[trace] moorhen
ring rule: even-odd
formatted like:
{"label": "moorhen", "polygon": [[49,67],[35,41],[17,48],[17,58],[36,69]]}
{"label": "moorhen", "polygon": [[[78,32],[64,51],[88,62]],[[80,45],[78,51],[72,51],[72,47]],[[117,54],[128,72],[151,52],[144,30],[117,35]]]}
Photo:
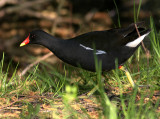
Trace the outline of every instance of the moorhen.
{"label": "moorhen", "polygon": [[[62,38],[57,38],[41,30],[35,30],[29,33],[28,37],[19,45],[23,46],[27,44],[38,44],[48,48],[51,51],[60,59],[65,62],[74,66],[79,66],[84,69],[87,70],[94,72],[95,70],[95,54],[97,57],[98,61],[101,61],[102,65],[102,71],[108,71],[114,69],[115,69],[115,60],[118,59],[118,65],[120,66],[119,68],[123,70],[128,74],[128,72],[121,65],[128,59],[132,56],[135,51],[140,45],[141,42],[144,38],[146,36],[150,33],[150,29],[146,29],[143,27],[144,23],[145,22],[137,22],[139,23],[134,23],[125,28],[118,28],[107,30],[101,31],[97,31],[89,32],[66,40],[60,39]],[[134,83],[130,76],[131,75],[127,76],[132,86],[134,87]],[[140,37],[138,34],[139,31]]]}

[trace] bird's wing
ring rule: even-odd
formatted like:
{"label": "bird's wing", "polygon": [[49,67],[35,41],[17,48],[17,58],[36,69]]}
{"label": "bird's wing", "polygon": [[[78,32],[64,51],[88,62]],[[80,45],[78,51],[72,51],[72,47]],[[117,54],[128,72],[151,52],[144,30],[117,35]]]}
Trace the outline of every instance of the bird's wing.
{"label": "bird's wing", "polygon": [[73,40],[86,47],[92,48],[92,49],[96,48],[97,50],[101,50],[108,51],[114,47],[116,47],[117,43],[118,40],[123,39],[123,36],[119,34],[114,31],[110,30],[106,30],[108,31],[95,31],[84,34],[81,35],[74,38],[73,39]]}
{"label": "bird's wing", "polygon": [[[138,36],[137,31],[134,24],[129,25],[129,27],[125,28],[119,28],[113,29],[102,31],[95,31],[83,34],[76,37],[70,40],[73,40],[86,47],[91,48],[96,48],[98,50],[110,51],[111,50],[124,45],[134,40],[139,37]],[[145,34],[145,28],[141,27],[142,23],[137,23],[137,26],[139,31],[142,36],[144,31]]]}

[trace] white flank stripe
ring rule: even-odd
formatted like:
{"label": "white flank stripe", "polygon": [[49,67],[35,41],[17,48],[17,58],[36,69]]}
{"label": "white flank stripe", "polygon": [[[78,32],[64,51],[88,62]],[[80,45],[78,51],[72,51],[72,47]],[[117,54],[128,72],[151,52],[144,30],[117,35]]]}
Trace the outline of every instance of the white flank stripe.
{"label": "white flank stripe", "polygon": [[96,53],[97,55],[102,54],[106,54],[106,52],[101,50],[96,50]]}
{"label": "white flank stripe", "polygon": [[87,50],[93,50],[93,49],[85,46],[81,44],[79,45]]}
{"label": "white flank stripe", "polygon": [[[96,50],[96,53],[97,55],[102,54],[106,54],[106,52],[101,50]],[[84,46],[85,45],[80,44],[80,46],[87,50],[94,50],[92,48]]]}
{"label": "white flank stripe", "polygon": [[146,33],[148,34],[145,34],[141,36],[133,41],[126,44],[126,46],[131,47],[136,47],[144,38],[144,37],[148,35],[150,33]]}

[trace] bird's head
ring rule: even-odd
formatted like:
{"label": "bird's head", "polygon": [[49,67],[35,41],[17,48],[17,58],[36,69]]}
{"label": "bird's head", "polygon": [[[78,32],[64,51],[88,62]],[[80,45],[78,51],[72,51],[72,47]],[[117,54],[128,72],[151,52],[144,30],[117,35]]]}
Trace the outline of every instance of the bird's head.
{"label": "bird's head", "polygon": [[31,32],[30,32],[28,36],[20,45],[20,47],[24,46],[28,44],[41,44],[38,42],[40,42],[42,38],[41,35],[42,34],[44,34],[44,31],[40,30],[35,30]]}

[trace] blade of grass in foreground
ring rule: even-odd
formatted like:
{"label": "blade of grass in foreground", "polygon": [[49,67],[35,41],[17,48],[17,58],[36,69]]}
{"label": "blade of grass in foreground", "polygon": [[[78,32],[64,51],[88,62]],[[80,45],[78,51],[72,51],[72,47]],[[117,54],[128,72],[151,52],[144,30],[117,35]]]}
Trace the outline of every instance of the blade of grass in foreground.
{"label": "blade of grass in foreground", "polygon": [[117,115],[116,106],[111,103],[108,97],[105,92],[104,88],[104,84],[102,82],[102,62],[100,61],[98,61],[98,59],[96,55],[95,56],[95,63],[97,76],[98,84],[98,91],[100,95],[100,99],[99,97],[98,99],[101,105],[102,109],[104,115],[102,117],[109,119],[117,119]]}
{"label": "blade of grass in foreground", "polygon": [[157,33],[157,32],[154,25],[153,19],[154,18],[150,17],[150,21],[151,33],[150,32],[151,36],[150,34],[152,41],[151,39],[151,43],[153,47],[154,51],[158,58],[160,58],[160,46],[159,37],[160,35],[158,34]]}

